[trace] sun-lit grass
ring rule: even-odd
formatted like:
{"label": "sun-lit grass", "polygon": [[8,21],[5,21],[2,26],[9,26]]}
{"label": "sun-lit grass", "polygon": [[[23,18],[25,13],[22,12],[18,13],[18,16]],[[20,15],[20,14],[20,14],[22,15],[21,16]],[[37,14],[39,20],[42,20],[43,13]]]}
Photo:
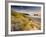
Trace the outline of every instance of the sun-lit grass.
{"label": "sun-lit grass", "polygon": [[28,16],[30,15],[25,13],[15,12],[11,11],[11,22],[12,26],[11,24],[12,29],[10,30],[15,31],[21,31],[34,30],[39,30],[40,29],[40,25],[36,24],[38,23],[33,22],[31,17]]}

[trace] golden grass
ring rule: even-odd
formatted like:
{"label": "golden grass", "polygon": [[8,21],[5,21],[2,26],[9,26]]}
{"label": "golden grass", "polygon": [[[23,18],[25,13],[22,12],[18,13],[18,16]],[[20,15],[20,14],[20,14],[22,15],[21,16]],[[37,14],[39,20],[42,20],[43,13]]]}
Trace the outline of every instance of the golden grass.
{"label": "golden grass", "polygon": [[[26,13],[22,13],[14,12],[12,10],[11,15],[11,21],[12,27],[15,27],[15,29],[18,29],[18,31],[22,31],[33,30],[39,30],[39,29],[41,26],[37,24],[32,21],[31,17],[27,17],[29,16],[24,14]],[[14,30],[14,28],[12,29]],[[14,26],[13,25],[14,23]]]}

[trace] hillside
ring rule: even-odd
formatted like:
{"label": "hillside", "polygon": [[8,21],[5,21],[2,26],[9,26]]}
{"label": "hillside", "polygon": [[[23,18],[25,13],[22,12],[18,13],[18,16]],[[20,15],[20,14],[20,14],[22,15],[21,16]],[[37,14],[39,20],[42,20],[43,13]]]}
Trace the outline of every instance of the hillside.
{"label": "hillside", "polygon": [[[40,30],[41,29],[41,25],[38,21],[34,21],[32,17],[28,17],[31,15],[25,13],[15,12],[11,11],[11,31],[22,31],[35,30]],[[36,19],[35,18],[35,20],[36,20]]]}

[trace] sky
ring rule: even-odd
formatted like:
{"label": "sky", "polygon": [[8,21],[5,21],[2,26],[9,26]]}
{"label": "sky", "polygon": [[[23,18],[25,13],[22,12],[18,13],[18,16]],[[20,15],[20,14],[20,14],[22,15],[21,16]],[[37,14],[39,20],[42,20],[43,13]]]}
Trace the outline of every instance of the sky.
{"label": "sky", "polygon": [[[38,13],[40,15],[41,15],[41,7],[35,6],[18,6],[12,5],[11,8],[12,10],[17,12],[26,13],[31,14],[29,15],[33,16],[33,14]],[[39,17],[40,17],[41,16],[39,16]]]}
{"label": "sky", "polygon": [[41,8],[40,7],[32,6],[18,6],[12,5],[11,8],[18,10],[26,10],[31,11],[29,10],[34,11],[40,11]]}

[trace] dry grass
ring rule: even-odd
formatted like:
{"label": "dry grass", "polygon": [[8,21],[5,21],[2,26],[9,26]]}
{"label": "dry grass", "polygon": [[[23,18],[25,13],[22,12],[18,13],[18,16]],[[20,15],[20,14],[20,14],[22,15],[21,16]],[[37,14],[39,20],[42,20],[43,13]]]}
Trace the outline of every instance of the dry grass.
{"label": "dry grass", "polygon": [[41,25],[39,25],[36,23],[32,21],[31,16],[30,18],[28,14],[15,12],[12,11],[11,14],[11,25],[12,29],[10,30],[15,31],[24,31],[33,30],[37,30],[41,29]]}

